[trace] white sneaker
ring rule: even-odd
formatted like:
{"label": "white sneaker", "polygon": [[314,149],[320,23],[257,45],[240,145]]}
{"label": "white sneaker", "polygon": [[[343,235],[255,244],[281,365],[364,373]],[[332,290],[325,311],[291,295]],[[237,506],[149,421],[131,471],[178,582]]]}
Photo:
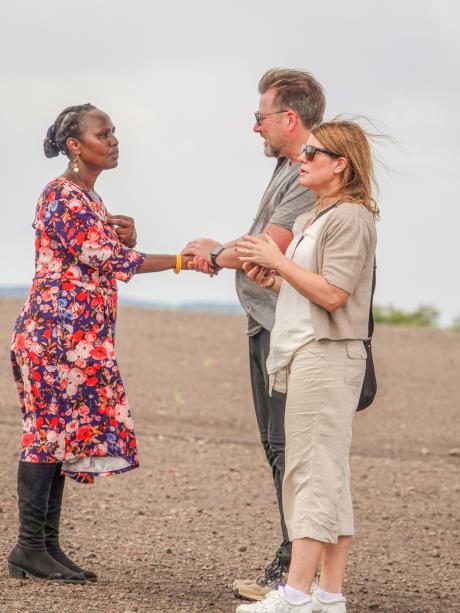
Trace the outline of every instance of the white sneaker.
{"label": "white sneaker", "polygon": [[336,600],[323,600],[315,593],[312,599],[312,613],[346,613],[346,599],[342,597]]}
{"label": "white sneaker", "polygon": [[258,602],[239,605],[236,610],[236,613],[312,613],[312,602],[300,604],[292,604],[288,602],[283,587],[281,585],[276,591],[272,591],[262,600]]}

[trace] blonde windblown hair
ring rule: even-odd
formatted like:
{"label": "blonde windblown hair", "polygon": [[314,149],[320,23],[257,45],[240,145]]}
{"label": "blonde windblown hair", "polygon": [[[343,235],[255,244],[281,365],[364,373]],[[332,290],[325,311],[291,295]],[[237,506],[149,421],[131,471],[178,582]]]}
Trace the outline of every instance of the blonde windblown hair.
{"label": "blonde windblown hair", "polygon": [[348,163],[343,173],[343,181],[340,190],[334,196],[338,196],[338,202],[349,202],[362,204],[372,213],[375,218],[379,218],[379,208],[373,196],[373,189],[377,190],[377,185],[374,174],[372,154],[367,133],[356,121],[336,119],[331,121],[324,122],[312,128],[311,132],[320,142],[323,147],[346,158]]}

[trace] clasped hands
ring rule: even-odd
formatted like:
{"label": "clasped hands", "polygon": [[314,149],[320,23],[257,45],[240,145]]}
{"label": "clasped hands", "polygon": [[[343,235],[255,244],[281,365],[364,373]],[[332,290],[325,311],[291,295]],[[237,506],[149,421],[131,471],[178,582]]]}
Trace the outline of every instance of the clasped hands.
{"label": "clasped hands", "polygon": [[182,255],[193,256],[193,260],[187,263],[189,270],[194,270],[212,276],[218,275],[218,270],[213,266],[210,255],[212,250],[216,247],[223,246],[217,241],[207,238],[201,238],[190,241],[181,251]]}
{"label": "clasped hands", "polygon": [[[238,260],[242,263],[242,267],[248,278],[263,288],[272,286],[275,274],[284,256],[275,241],[267,234],[259,236],[246,235],[227,247],[233,249],[238,255]],[[183,255],[195,256],[187,268],[213,276],[218,274],[218,270],[212,264],[210,253],[216,247],[223,247],[220,243],[214,240],[206,238],[201,238],[189,242],[182,251]]]}
{"label": "clasped hands", "polygon": [[[248,278],[263,288],[272,286],[274,277],[281,261],[284,256],[276,243],[267,233],[257,237],[246,235],[229,246],[238,254],[238,260],[242,262],[242,267]],[[224,246],[217,241],[207,238],[200,238],[189,242],[182,251],[182,255],[193,256],[193,260],[187,263],[188,269],[207,274],[211,277],[217,275],[219,270],[214,267],[211,260],[210,253],[214,248]],[[115,227],[119,240],[129,248],[134,248],[137,240],[137,234],[133,218],[125,215],[112,215],[108,214],[108,222]]]}

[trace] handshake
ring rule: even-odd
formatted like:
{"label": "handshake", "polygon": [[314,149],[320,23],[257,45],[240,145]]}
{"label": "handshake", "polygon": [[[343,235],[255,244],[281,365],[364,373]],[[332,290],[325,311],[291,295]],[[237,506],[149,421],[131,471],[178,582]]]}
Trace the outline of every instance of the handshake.
{"label": "handshake", "polygon": [[190,241],[183,249],[181,255],[194,258],[187,262],[188,269],[207,274],[211,277],[217,275],[221,268],[242,269],[250,280],[266,290],[274,287],[276,272],[285,257],[276,243],[268,234],[258,236],[246,235],[239,239],[224,245],[212,239],[202,238]]}
{"label": "handshake", "polygon": [[[184,256],[193,256],[193,259],[187,263],[188,269],[210,275],[211,277],[217,275],[221,267],[216,263],[217,255],[227,248],[220,243],[214,240],[206,238],[191,240],[182,250],[181,253]],[[229,249],[232,245],[228,245]]]}

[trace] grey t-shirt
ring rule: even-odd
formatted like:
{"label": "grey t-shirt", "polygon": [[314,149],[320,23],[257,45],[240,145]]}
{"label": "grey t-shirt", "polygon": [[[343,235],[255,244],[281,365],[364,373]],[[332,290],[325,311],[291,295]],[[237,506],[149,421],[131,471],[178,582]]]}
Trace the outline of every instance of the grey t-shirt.
{"label": "grey t-shirt", "polygon": [[[313,193],[299,184],[300,164],[291,164],[289,158],[280,158],[271,179],[263,196],[256,216],[248,234],[253,235],[260,235],[269,223],[278,225],[291,231],[295,220],[299,215],[310,210],[316,199]],[[243,271],[236,270],[236,289],[240,303],[248,316],[247,335],[252,336],[259,332],[262,328],[271,331],[273,327],[275,318],[276,295],[272,292],[260,288],[254,283],[248,279]]]}

